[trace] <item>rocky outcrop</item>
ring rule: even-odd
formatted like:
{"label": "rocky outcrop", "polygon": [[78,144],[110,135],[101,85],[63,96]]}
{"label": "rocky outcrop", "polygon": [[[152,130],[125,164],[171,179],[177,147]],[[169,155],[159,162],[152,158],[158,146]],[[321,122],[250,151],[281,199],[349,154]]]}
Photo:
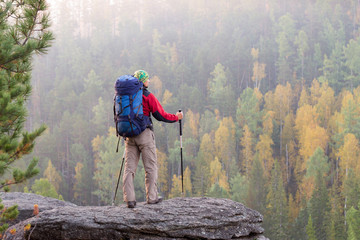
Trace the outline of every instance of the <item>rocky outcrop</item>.
{"label": "rocky outcrop", "polygon": [[[222,239],[265,240],[261,225],[263,218],[258,212],[248,208],[241,204],[227,199],[203,198],[174,198],[155,205],[150,205],[143,203],[138,203],[135,209],[129,209],[125,205],[96,207],[92,206],[83,207],[77,206],[64,206],[42,212],[38,215],[12,226],[9,230],[16,229],[16,234],[6,233],[6,239],[33,239],[50,239],[54,240],[61,239],[145,239],[153,240],[168,239]],[[32,228],[25,232],[24,227],[30,223]]]}
{"label": "rocky outcrop", "polygon": [[53,198],[45,197],[31,193],[10,192],[6,193],[4,192],[0,192],[0,198],[2,199],[2,203],[6,208],[14,205],[18,205],[19,214],[17,218],[9,223],[12,225],[24,220],[28,219],[34,216],[33,213],[35,203],[39,206],[39,212],[55,209],[53,208],[59,208],[66,206],[75,207],[78,206],[72,203],[58,200]]}

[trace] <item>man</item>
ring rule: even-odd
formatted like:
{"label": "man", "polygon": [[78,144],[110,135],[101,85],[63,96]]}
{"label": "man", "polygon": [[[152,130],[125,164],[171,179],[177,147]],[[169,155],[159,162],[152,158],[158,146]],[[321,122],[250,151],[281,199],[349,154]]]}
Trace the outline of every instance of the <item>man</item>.
{"label": "man", "polygon": [[133,181],[138,163],[139,162],[140,152],[142,155],[142,159],[145,171],[145,176],[146,198],[148,204],[158,204],[162,199],[158,196],[157,185],[158,172],[156,151],[155,138],[150,113],[159,121],[171,123],[175,122],[183,118],[183,113],[179,112],[172,114],[165,112],[160,103],[154,95],[147,90],[150,82],[148,73],[143,70],[139,70],[134,73],[134,77],[135,77],[144,84],[143,97],[143,111],[147,124],[147,128],[140,134],[134,137],[128,137],[125,141],[125,167],[123,181],[123,196],[124,200],[127,204],[128,208],[134,208],[136,205],[136,201]]}

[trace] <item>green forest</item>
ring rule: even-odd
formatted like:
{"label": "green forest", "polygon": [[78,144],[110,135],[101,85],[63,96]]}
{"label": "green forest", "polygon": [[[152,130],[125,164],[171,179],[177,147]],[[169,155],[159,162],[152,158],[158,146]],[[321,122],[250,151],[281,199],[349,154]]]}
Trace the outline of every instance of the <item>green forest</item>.
{"label": "green forest", "polygon": [[[39,174],[24,184],[13,186],[10,191],[30,192],[66,200],[81,205],[111,205],[119,173],[124,146],[121,141],[118,154],[116,150],[117,139],[113,117],[114,82],[120,75],[132,74],[138,69],[145,69],[150,75],[150,90],[159,100],[167,112],[173,113],[183,109],[184,190],[186,197],[205,196],[232,199],[260,212],[264,217],[265,236],[271,239],[328,240],[360,240],[360,3],[356,0],[146,0],[117,1],[113,0],[48,0],[54,40],[46,55],[34,57],[31,77],[32,91],[27,102],[28,113],[25,128],[29,131],[40,128],[44,133],[37,140],[32,156],[25,156],[17,165],[21,168],[34,157],[38,157]],[[181,196],[181,183],[179,125],[154,121],[159,169],[158,186],[162,196],[167,199]],[[145,201],[144,170],[140,163],[136,176],[136,201]],[[121,186],[117,195],[117,204],[123,204]]]}

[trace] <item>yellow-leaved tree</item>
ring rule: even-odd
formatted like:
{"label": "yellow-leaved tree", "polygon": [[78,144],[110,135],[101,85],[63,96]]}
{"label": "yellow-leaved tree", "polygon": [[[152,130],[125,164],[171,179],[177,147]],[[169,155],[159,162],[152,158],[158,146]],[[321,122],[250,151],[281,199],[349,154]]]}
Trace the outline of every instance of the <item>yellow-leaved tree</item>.
{"label": "yellow-leaved tree", "polygon": [[54,186],[57,192],[59,192],[60,185],[62,181],[62,178],[53,165],[50,159],[48,162],[48,165],[46,169],[43,174],[45,178],[47,178],[50,183]]}
{"label": "yellow-leaved tree", "polygon": [[158,185],[161,192],[165,194],[166,197],[168,195],[169,187],[169,182],[168,165],[167,158],[166,154],[157,149],[157,153],[158,169]]}
{"label": "yellow-leaved tree", "polygon": [[271,136],[273,132],[273,121],[275,116],[275,112],[270,110],[271,111],[268,111],[264,114],[262,123],[263,127],[263,134],[267,134],[267,135]]}
{"label": "yellow-leaved tree", "polygon": [[81,190],[82,190],[81,186],[80,186],[82,178],[82,170],[84,166],[83,163],[79,162],[78,162],[75,167],[75,181],[73,189],[74,189],[74,198],[79,200],[80,197],[81,199],[82,194]]}
{"label": "yellow-leaved tree", "polygon": [[103,137],[102,137],[98,135],[91,141],[92,145],[93,152],[94,164],[95,169],[97,166],[97,164],[100,160],[100,155],[99,157],[101,143],[103,142]]}
{"label": "yellow-leaved tree", "polygon": [[212,185],[216,183],[218,183],[220,187],[221,187],[227,191],[228,193],[230,189],[227,177],[225,172],[222,167],[220,162],[216,156],[215,158],[210,164],[210,169],[211,183]]}
{"label": "yellow-leaved tree", "polygon": [[169,91],[166,89],[164,92],[163,96],[162,101],[161,101],[163,105],[164,105],[168,104],[172,102],[172,96],[173,94]]}
{"label": "yellow-leaved tree", "polygon": [[290,223],[294,222],[298,216],[300,209],[298,203],[294,199],[292,194],[289,194],[288,207],[288,218]]}
{"label": "yellow-leaved tree", "polygon": [[191,175],[191,171],[189,167],[186,167],[186,168],[183,174],[184,175],[183,184],[184,192],[186,197],[191,197],[192,195],[192,188]]}
{"label": "yellow-leaved tree", "polygon": [[301,142],[304,137],[305,133],[305,129],[309,127],[314,128],[317,124],[318,115],[315,108],[310,105],[306,104],[299,108],[298,108],[295,119],[295,125],[296,135],[299,143],[300,142]]}
{"label": "yellow-leaved tree", "polygon": [[[184,177],[183,182],[182,184],[181,176],[176,176],[174,173],[172,180],[172,185],[171,190],[169,196],[169,198],[181,197],[182,195],[182,189],[184,192],[184,196],[189,197],[193,196],[192,195],[192,191],[191,172],[188,166],[183,173],[183,177]],[[183,187],[182,185],[183,183]]]}
{"label": "yellow-leaved tree", "polygon": [[260,88],[254,88],[253,93],[255,97],[257,100],[257,102],[255,108],[256,111],[260,111],[261,105],[262,105],[264,100],[263,97],[264,99],[263,95],[259,89]]}
{"label": "yellow-leaved tree", "polygon": [[340,159],[339,166],[340,164],[341,174],[342,176],[346,177],[348,174],[349,169],[353,169],[357,175],[358,174],[360,173],[360,161],[359,156],[360,150],[358,145],[359,143],[354,134],[350,133],[349,133],[344,136],[344,143],[340,148],[338,152],[338,156]]}
{"label": "yellow-leaved tree", "polygon": [[214,158],[215,154],[215,150],[213,142],[210,135],[206,133],[206,134],[203,135],[200,145],[199,154],[201,153],[207,165],[210,165],[210,163]]}
{"label": "yellow-leaved tree", "polygon": [[235,136],[235,125],[231,117],[226,117],[224,118],[223,118],[218,129],[216,130],[215,135],[215,139],[214,143],[215,149],[215,156],[218,157],[219,161],[224,165],[227,175],[229,175],[235,159],[236,153],[235,145],[236,141]]}
{"label": "yellow-leaved tree", "polygon": [[300,148],[299,152],[303,159],[304,160],[302,165],[301,166],[301,171],[305,170],[307,162],[309,158],[314,152],[317,147],[321,147],[324,151],[326,149],[329,139],[329,137],[325,129],[317,125],[314,128],[308,127],[305,128],[303,137],[300,142]]}
{"label": "yellow-leaved tree", "polygon": [[259,159],[263,166],[263,168],[267,176],[270,177],[274,162],[273,155],[272,145],[274,144],[273,141],[270,136],[266,134],[263,134],[259,136],[260,140],[258,142],[256,146],[256,152]]}
{"label": "yellow-leaved tree", "polygon": [[193,112],[189,109],[186,113],[186,120],[184,124],[184,137],[190,137],[196,139],[198,139],[199,135],[199,129],[200,115],[199,113],[195,113]]}
{"label": "yellow-leaved tree", "polygon": [[301,92],[300,97],[298,102],[298,106],[299,108],[305,105],[310,105],[310,98],[309,96],[306,88],[303,88]]}
{"label": "yellow-leaved tree", "polygon": [[335,100],[334,91],[326,82],[324,83],[323,83],[320,89],[320,96],[318,97],[317,102],[315,106],[316,110],[319,115],[319,124],[326,129],[328,127],[331,116],[332,116],[335,109]]}
{"label": "yellow-leaved tree", "polygon": [[176,176],[176,174],[174,174],[172,179],[172,183],[171,192],[170,190],[169,198],[181,197],[182,190],[181,181],[181,176]]}
{"label": "yellow-leaved tree", "polygon": [[268,111],[273,111],[274,113],[274,118],[280,128],[280,143],[279,147],[281,153],[283,148],[282,143],[282,138],[283,124],[286,116],[290,113],[291,113],[291,108],[293,100],[293,91],[291,86],[288,81],[285,85],[278,84],[275,90],[274,93],[268,92],[265,96],[265,109]]}
{"label": "yellow-leaved tree", "polygon": [[266,64],[262,63],[259,62],[259,49],[252,48],[251,50],[251,54],[253,58],[253,73],[252,80],[255,84],[255,88],[260,88],[261,80],[265,78],[266,77],[265,68]]}
{"label": "yellow-leaved tree", "polygon": [[318,79],[314,79],[310,88],[310,103],[313,107],[314,106],[318,103],[319,98],[320,98],[322,93],[321,92],[321,88],[320,83],[316,80]]}
{"label": "yellow-leaved tree", "polygon": [[306,178],[302,178],[305,175],[308,164],[310,158],[318,147],[323,150],[327,149],[327,145],[329,140],[329,136],[327,130],[319,126],[318,114],[315,107],[306,104],[299,108],[296,115],[295,123],[296,135],[298,139],[299,145],[299,152],[301,159],[299,159],[296,165],[295,174],[297,179],[301,181],[300,186],[302,190],[302,195],[306,194],[304,195],[309,199],[312,193],[314,185],[314,176],[310,176]]}
{"label": "yellow-leaved tree", "polygon": [[241,168],[242,170],[248,178],[251,169],[253,158],[253,139],[252,134],[250,130],[246,124],[243,129],[243,135],[241,139],[240,140],[240,145],[242,149],[241,151],[242,155]]}

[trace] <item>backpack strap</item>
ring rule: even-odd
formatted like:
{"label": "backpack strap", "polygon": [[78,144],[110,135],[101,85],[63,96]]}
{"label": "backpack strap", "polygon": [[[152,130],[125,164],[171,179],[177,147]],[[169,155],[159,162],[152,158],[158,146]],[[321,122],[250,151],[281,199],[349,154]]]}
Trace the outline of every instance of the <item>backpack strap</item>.
{"label": "backpack strap", "polygon": [[134,132],[133,125],[133,123],[130,116],[132,113],[133,112],[134,112],[133,106],[133,102],[136,97],[136,95],[135,95],[134,99],[132,95],[129,95],[129,100],[130,114],[128,116],[129,121],[131,129],[131,132]]}
{"label": "backpack strap", "polygon": [[[114,118],[116,133],[117,138],[119,135],[117,128],[117,117],[115,108],[116,100],[116,95],[114,95],[114,101],[113,108]],[[119,142],[118,143],[119,145]],[[118,149],[117,150],[118,152]]]}
{"label": "backpack strap", "polygon": [[[143,102],[141,100],[141,104],[137,107],[134,109],[133,108],[134,113],[136,109],[137,115],[136,113],[136,117],[138,117],[139,111],[139,109],[143,106]],[[143,94],[143,91],[140,91],[144,89],[142,86],[139,90],[139,91],[136,92],[134,99],[136,99],[136,98],[139,93]],[[133,102],[133,99],[132,100]]]}

